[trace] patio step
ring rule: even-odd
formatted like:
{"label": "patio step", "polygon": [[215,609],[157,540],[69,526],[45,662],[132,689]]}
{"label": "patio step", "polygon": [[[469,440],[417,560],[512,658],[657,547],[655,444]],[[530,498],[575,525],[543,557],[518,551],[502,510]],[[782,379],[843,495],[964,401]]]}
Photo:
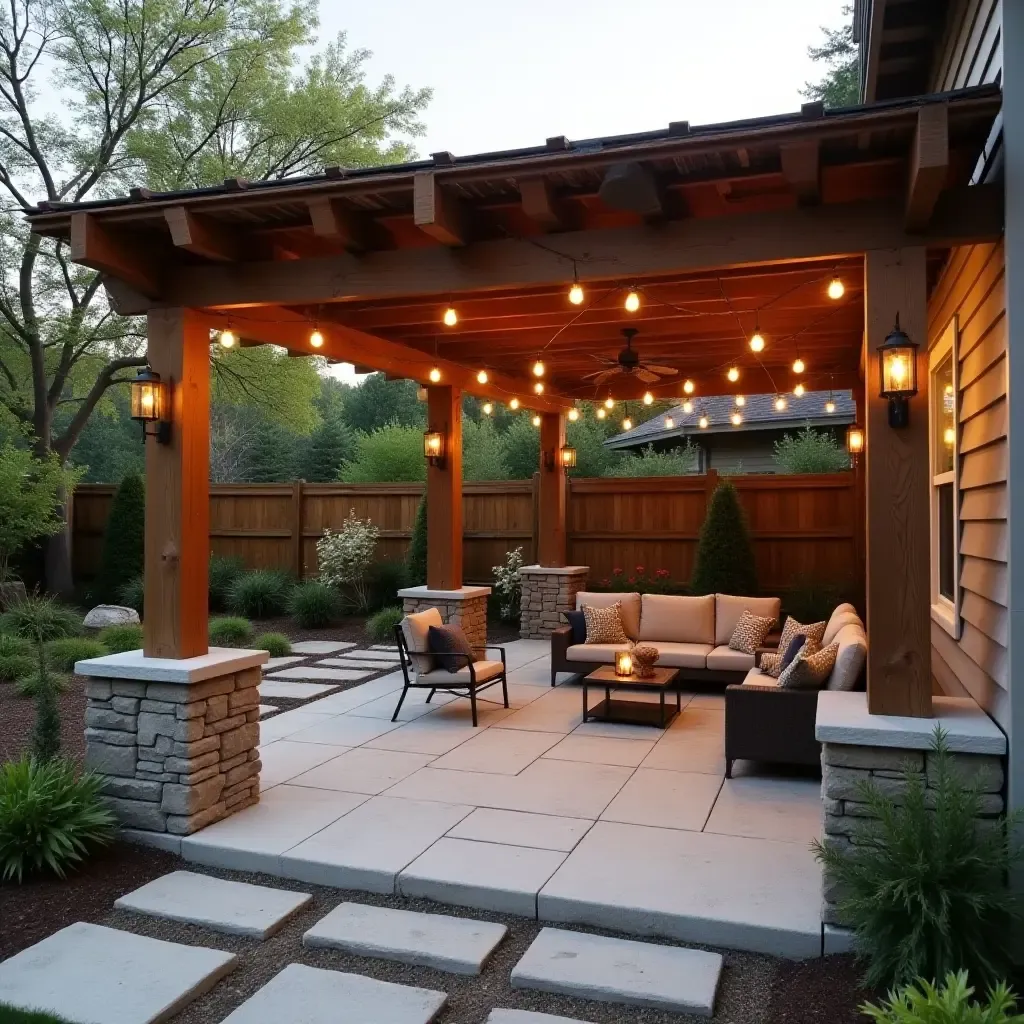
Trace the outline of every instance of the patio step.
{"label": "patio step", "polygon": [[429,914],[350,903],[343,903],[303,934],[304,946],[340,949],[354,954],[432,968],[460,974],[478,975],[496,947],[504,940],[508,930],[504,925],[437,914]]}
{"label": "patio step", "polygon": [[542,930],[511,973],[512,986],[600,1001],[681,1012],[711,1017],[723,963],[721,955],[700,950],[611,938],[546,927]]}
{"label": "patio step", "polygon": [[485,1024],[587,1024],[577,1019],[551,1015],[538,1012],[513,1009],[495,1008],[490,1013],[486,1020]]}

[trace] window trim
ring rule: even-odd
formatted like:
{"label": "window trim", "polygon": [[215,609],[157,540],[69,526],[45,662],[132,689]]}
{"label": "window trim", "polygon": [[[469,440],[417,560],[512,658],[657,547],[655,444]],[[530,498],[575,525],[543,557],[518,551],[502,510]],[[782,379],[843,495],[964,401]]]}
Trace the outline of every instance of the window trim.
{"label": "window trim", "polygon": [[[929,486],[930,522],[929,544],[930,552],[930,600],[932,620],[955,640],[959,640],[961,631],[961,597],[960,576],[961,568],[960,533],[960,442],[959,331],[958,318],[955,313],[929,353],[929,452]],[[937,437],[936,402],[933,392],[934,372],[948,356],[951,360],[955,403],[954,414],[954,427],[953,470],[940,473],[935,473],[936,459],[935,442]],[[940,515],[938,496],[940,486],[953,483],[953,600],[940,594],[940,547],[938,535]]]}

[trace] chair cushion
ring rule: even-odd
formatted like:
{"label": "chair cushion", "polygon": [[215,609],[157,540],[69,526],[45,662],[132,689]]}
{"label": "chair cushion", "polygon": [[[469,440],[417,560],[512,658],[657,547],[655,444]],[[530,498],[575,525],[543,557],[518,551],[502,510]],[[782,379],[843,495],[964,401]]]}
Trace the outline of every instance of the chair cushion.
{"label": "chair cushion", "polygon": [[586,626],[586,644],[625,643],[629,640],[623,628],[620,609],[620,604],[617,602],[609,607],[596,607],[585,605],[583,609]]}
{"label": "chair cushion", "polygon": [[641,599],[641,613],[639,627],[639,639],[643,641],[697,644],[713,644],[715,628],[714,620],[715,610],[714,598],[710,595],[697,597],[644,594]]}
{"label": "chair cushion", "polygon": [[570,646],[565,653],[568,661],[604,664],[614,664],[616,652],[623,650],[628,650],[631,646],[628,642],[616,644],[583,644]]}
{"label": "chair cushion", "polygon": [[733,650],[753,656],[756,650],[761,646],[775,624],[775,619],[756,615],[747,610],[744,610],[728,642],[728,647]]}
{"label": "chair cushion", "polygon": [[728,646],[719,645],[708,653],[706,667],[710,670],[733,671],[746,671],[754,667],[755,663],[754,654],[738,651]]}
{"label": "chair cushion", "polygon": [[741,685],[753,688],[778,688],[778,680],[764,673],[762,669],[755,667],[749,670]]}
{"label": "chair cushion", "polygon": [[586,630],[585,615],[582,610],[569,610],[562,613],[571,630],[571,644],[581,644],[586,642]]}
{"label": "chair cushion", "polygon": [[826,685],[829,690],[851,691],[857,688],[866,661],[867,649],[866,636],[862,627],[857,624],[849,624],[840,629],[835,639],[838,647],[835,663]]}
{"label": "chair cushion", "polygon": [[715,627],[714,644],[720,646],[728,644],[744,610],[762,617],[771,618],[774,623],[778,621],[781,608],[781,599],[772,597],[752,597],[721,594],[715,594]]}
{"label": "chair cushion", "polygon": [[641,613],[641,596],[637,593],[607,593],[581,592],[576,595],[576,608],[581,611],[585,606],[596,607],[609,607],[619,602],[621,606],[620,611],[624,632],[629,639],[635,640],[639,638],[639,633]]}
{"label": "chair cushion", "polygon": [[827,623],[823,621],[811,624],[803,624],[790,615],[783,625],[778,648],[785,655],[794,637],[801,633],[821,644]]}
{"label": "chair cushion", "polygon": [[429,652],[429,626],[443,626],[443,621],[440,612],[435,606],[419,612],[407,614],[401,621],[401,628],[414,670],[418,675],[435,669],[434,657]]}
{"label": "chair cushion", "polygon": [[781,689],[820,689],[832,671],[835,664],[839,644],[835,642],[829,646],[821,648],[809,637],[794,661],[779,675],[778,684]]}
{"label": "chair cushion", "polygon": [[438,626],[434,625],[428,626],[428,648],[431,654],[435,655],[435,666],[450,672],[456,672],[462,667],[468,664],[467,657],[455,657],[456,654],[468,656],[468,660],[475,660],[474,653],[462,628],[456,624]]}
{"label": "chair cushion", "polygon": [[658,667],[706,669],[707,657],[714,648],[711,644],[686,643],[674,642],[653,642],[647,641],[659,651]]}
{"label": "chair cushion", "polygon": [[[468,686],[471,681],[469,667],[465,666],[454,672],[448,671],[440,668],[420,675],[416,682],[435,684],[439,686]],[[501,661],[478,661],[473,666],[477,683],[485,682],[492,679],[501,674],[503,667]]]}
{"label": "chair cushion", "polygon": [[858,625],[863,627],[863,622],[855,610],[850,609],[842,612],[834,612],[828,621],[822,637],[822,642],[827,645],[834,640],[842,628],[849,625]]}

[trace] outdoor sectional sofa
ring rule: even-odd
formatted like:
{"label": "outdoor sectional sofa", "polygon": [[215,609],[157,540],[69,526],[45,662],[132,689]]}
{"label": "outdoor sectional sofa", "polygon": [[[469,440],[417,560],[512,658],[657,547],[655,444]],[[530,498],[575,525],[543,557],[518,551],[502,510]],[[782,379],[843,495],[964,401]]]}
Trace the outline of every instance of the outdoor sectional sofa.
{"label": "outdoor sectional sofa", "polygon": [[[575,600],[577,610],[585,605],[607,607],[619,602],[624,631],[630,641],[652,645],[659,650],[658,666],[680,668],[680,678],[725,683],[742,682],[755,666],[755,655],[730,649],[728,643],[744,610],[778,621],[781,603],[778,597],[746,597],[722,594],[699,596],[679,596],[631,593],[602,593],[580,592]],[[554,630],[551,637],[551,686],[556,684],[558,671],[586,675],[604,665],[613,664],[616,652],[627,645],[574,643],[570,625]]]}

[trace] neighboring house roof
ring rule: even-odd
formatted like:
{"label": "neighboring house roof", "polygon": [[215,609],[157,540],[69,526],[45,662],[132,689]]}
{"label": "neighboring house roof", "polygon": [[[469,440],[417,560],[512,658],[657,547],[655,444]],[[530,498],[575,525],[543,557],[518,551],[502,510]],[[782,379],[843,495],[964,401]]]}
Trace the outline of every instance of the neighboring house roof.
{"label": "neighboring house roof", "polygon": [[[605,441],[607,447],[624,448],[691,435],[728,432],[774,430],[803,427],[808,424],[815,426],[846,425],[856,421],[856,410],[852,392],[848,390],[810,391],[799,397],[786,393],[787,409],[782,413],[776,411],[774,405],[778,396],[774,394],[747,395],[745,404],[740,410],[744,422],[739,427],[732,425],[731,416],[737,409],[734,396],[718,396],[693,400],[693,412],[687,415],[681,404]],[[825,405],[831,395],[836,407],[833,414],[825,413]],[[702,429],[697,426],[701,415],[708,416],[709,427]],[[664,423],[666,416],[672,418],[675,426],[666,430]]]}

